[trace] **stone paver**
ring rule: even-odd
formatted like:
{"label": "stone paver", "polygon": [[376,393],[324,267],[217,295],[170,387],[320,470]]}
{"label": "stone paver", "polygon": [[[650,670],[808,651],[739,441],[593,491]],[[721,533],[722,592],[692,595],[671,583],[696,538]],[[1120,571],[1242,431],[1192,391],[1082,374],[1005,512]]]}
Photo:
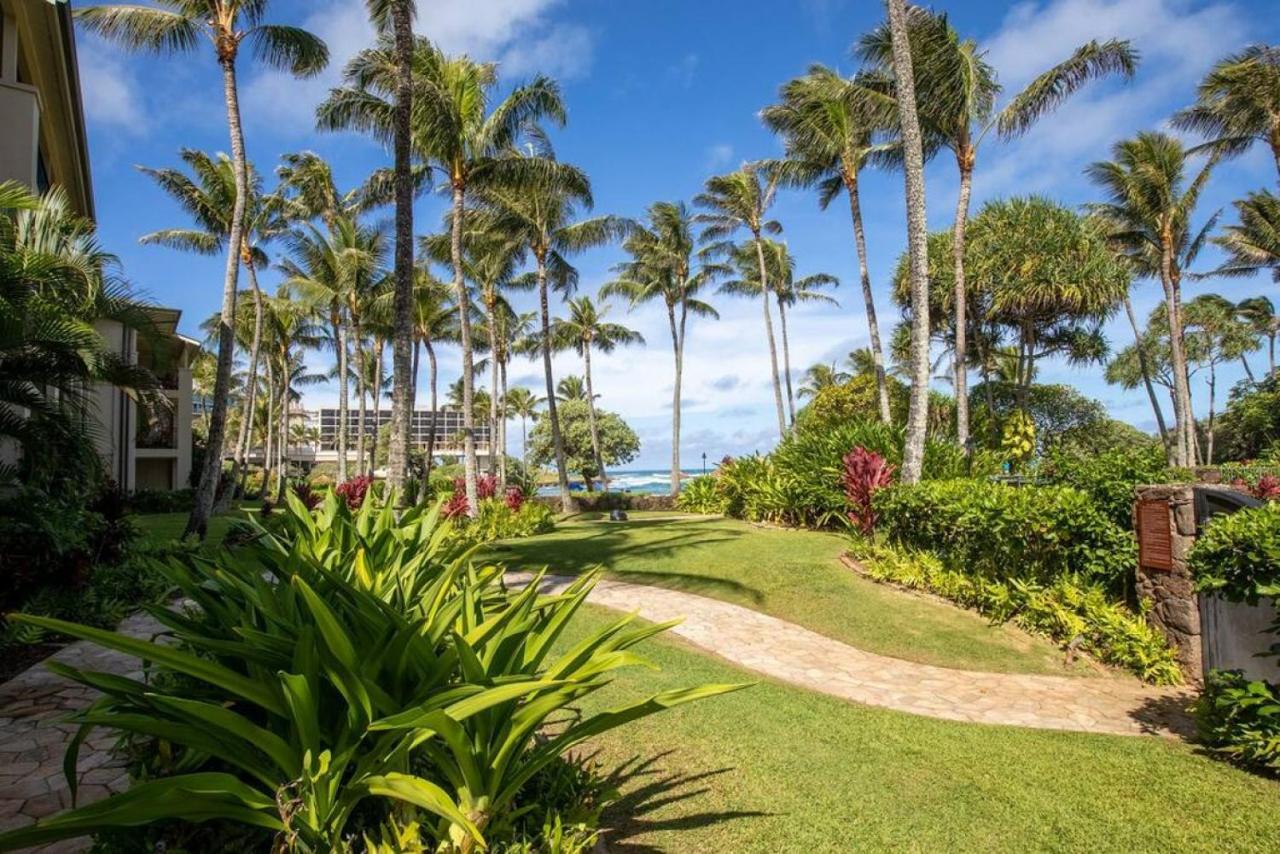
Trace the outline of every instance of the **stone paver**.
{"label": "stone paver", "polygon": [[[1124,735],[1189,733],[1185,709],[1193,698],[1186,689],[1158,688],[1127,678],[1091,678],[964,671],[916,663],[870,653],[752,609],[688,593],[603,579],[588,597],[591,603],[630,612],[654,622],[683,619],[671,632],[726,660],[775,679],[848,700],[936,718],[977,723]],[[548,592],[561,591],[575,580],[564,576],[546,576],[541,587]],[[532,576],[512,573],[506,577],[515,585],[527,584]]]}

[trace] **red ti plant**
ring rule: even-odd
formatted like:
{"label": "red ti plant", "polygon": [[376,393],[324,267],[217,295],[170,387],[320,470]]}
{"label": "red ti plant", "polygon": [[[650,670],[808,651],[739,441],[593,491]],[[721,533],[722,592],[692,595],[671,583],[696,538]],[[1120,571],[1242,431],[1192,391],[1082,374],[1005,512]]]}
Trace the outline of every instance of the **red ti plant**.
{"label": "red ti plant", "polygon": [[521,508],[525,500],[523,490],[518,486],[509,486],[506,491],[505,496],[505,501],[507,508],[513,512],[518,512]]}
{"label": "red ti plant", "polygon": [[873,508],[872,500],[875,493],[882,488],[891,484],[896,467],[874,452],[859,445],[843,458],[844,470],[842,477],[842,485],[851,508],[847,516],[863,534],[873,534],[878,517]]}
{"label": "red ti plant", "polygon": [[449,500],[443,505],[442,512],[445,518],[452,520],[467,516],[469,512],[469,503],[464,491],[456,491]]}
{"label": "red ti plant", "polygon": [[309,483],[303,482],[294,484],[293,489],[294,495],[310,510],[316,509],[322,501],[323,497],[321,493],[313,489]]}
{"label": "red ti plant", "polygon": [[1256,484],[1251,491],[1254,496],[1260,500],[1273,501],[1280,501],[1280,478],[1274,475],[1267,474],[1260,477]]}
{"label": "red ti plant", "polygon": [[344,499],[351,510],[357,510],[362,506],[366,496],[373,482],[373,477],[369,475],[361,475],[339,484],[335,489],[335,494],[339,497]]}

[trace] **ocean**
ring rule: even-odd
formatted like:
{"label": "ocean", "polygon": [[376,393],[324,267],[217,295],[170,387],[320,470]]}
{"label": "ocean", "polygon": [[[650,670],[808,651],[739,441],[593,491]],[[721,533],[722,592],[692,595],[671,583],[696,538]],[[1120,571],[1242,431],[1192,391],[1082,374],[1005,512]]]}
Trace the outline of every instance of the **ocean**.
{"label": "ocean", "polygon": [[[638,494],[667,494],[670,490],[671,481],[670,470],[621,470],[610,473],[610,491],[623,492]],[[700,471],[681,470],[682,484],[692,478],[701,475]],[[557,488],[553,485],[541,487],[537,492],[541,495],[557,495]],[[571,490],[578,491],[585,489],[583,481],[579,478],[570,480]]]}

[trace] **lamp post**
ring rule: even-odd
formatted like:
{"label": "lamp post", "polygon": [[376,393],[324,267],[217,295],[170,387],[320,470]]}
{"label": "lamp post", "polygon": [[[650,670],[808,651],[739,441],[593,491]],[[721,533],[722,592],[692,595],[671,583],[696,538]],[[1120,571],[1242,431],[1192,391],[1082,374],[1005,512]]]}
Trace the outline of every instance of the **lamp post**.
{"label": "lamp post", "polygon": [[701,453],[702,465],[702,473],[704,477],[707,472],[707,455],[705,451]]}

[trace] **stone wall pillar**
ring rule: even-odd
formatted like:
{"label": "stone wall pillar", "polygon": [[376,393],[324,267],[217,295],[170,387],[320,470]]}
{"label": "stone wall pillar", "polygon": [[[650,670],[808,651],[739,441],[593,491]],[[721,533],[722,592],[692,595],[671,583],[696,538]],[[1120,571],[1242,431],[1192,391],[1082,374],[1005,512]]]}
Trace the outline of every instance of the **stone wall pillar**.
{"label": "stone wall pillar", "polygon": [[1134,512],[1134,528],[1139,540],[1139,562],[1135,586],[1139,598],[1148,605],[1147,620],[1164,634],[1174,648],[1185,675],[1190,680],[1198,682],[1202,679],[1202,631],[1199,603],[1187,561],[1196,533],[1193,486],[1189,485],[1155,485],[1138,487]]}

